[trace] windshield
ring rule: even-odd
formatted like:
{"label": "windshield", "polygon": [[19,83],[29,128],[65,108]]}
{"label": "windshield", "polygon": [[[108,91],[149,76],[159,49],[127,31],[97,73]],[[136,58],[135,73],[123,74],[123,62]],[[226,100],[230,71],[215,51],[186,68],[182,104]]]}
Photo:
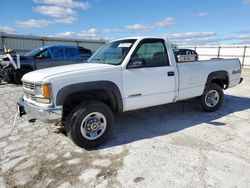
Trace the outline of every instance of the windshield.
{"label": "windshield", "polygon": [[24,56],[33,57],[37,55],[37,54],[43,50],[45,49],[43,48],[38,48],[34,49],[24,55]]}
{"label": "windshield", "polygon": [[120,65],[126,56],[136,40],[134,39],[128,39],[126,40],[115,41],[113,42],[105,44],[102,48],[101,48],[93,55],[89,58],[88,63],[99,63],[115,65]]}

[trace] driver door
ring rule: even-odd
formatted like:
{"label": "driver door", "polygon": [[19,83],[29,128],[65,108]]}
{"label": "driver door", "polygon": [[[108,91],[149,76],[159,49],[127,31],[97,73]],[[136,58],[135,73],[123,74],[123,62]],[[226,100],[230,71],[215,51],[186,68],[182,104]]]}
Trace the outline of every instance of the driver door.
{"label": "driver door", "polygon": [[[127,67],[123,72],[124,102],[125,101],[124,107],[124,111],[132,110],[147,107],[168,103],[173,102],[174,97],[175,81],[175,75],[174,68],[170,64],[167,51],[165,45],[165,41],[161,39],[143,39],[139,44],[137,48],[131,57],[130,61],[127,66]],[[130,66],[134,62],[141,67]]]}

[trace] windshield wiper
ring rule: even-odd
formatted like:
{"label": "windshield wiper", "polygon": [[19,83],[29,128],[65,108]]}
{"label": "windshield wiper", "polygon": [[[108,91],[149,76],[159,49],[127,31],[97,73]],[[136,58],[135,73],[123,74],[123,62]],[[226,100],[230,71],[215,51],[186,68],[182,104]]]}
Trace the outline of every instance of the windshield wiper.
{"label": "windshield wiper", "polygon": [[[96,59],[92,59],[91,62],[105,63],[105,60],[97,58]],[[88,62],[89,62],[89,61],[88,60]]]}
{"label": "windshield wiper", "polygon": [[93,59],[93,61],[104,61],[102,62],[106,61],[98,58],[97,59]]}

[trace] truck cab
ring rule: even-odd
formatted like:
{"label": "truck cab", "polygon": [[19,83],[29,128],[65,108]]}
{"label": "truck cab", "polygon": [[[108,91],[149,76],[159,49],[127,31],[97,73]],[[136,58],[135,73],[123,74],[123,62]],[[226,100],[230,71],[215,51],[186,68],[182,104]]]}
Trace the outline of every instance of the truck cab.
{"label": "truck cab", "polygon": [[162,104],[164,102],[169,103],[174,101],[175,95],[175,90],[178,79],[178,70],[177,72],[175,61],[173,61],[173,55],[171,49],[163,39],[151,38],[141,40],[131,54],[126,66],[123,72],[123,86],[125,98],[125,110],[131,110],[135,109],[140,108]]}

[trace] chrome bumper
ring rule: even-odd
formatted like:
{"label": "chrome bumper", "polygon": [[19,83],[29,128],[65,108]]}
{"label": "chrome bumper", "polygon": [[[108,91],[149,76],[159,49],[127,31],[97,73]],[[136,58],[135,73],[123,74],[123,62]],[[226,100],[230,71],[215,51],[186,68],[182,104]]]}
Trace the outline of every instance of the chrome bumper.
{"label": "chrome bumper", "polygon": [[57,123],[61,121],[62,113],[62,108],[44,108],[33,105],[24,101],[22,97],[18,102],[17,104],[21,110],[19,110],[19,115],[21,116],[26,114],[35,119],[39,120],[43,122],[50,123]]}

